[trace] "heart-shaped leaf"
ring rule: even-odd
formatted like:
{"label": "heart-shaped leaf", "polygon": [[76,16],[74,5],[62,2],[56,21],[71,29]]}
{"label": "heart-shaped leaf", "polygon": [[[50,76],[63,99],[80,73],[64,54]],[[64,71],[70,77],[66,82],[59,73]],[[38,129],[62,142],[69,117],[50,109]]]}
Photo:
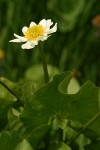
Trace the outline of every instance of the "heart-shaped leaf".
{"label": "heart-shaped leaf", "polygon": [[[93,83],[88,81],[88,82],[84,84],[76,94],[69,94],[64,90],[67,89],[69,83],[72,76],[73,75],[69,72],[64,72],[64,73],[56,75],[52,81],[36,91],[32,96],[31,101],[27,101],[25,105],[25,108],[21,116],[21,119],[26,127],[29,133],[29,138],[31,138],[35,140],[33,141],[38,141],[47,131],[48,128],[51,123],[52,118],[59,118],[60,122],[60,127],[61,125],[61,120],[62,122],[62,126],[65,121],[63,120],[66,120],[66,124],[67,124],[67,120],[70,120],[79,122],[83,124],[87,122],[94,116],[99,112],[99,108],[98,99],[99,90]],[[90,128],[100,133],[99,127],[100,125],[100,117]],[[65,123],[63,127],[67,126],[65,125]]]}

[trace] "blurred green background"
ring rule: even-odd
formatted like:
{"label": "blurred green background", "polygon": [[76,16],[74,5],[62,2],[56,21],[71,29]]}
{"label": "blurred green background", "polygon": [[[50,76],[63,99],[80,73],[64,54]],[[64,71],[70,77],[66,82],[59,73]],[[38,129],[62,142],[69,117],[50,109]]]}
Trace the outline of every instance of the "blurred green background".
{"label": "blurred green background", "polygon": [[10,40],[14,38],[13,33],[17,34],[22,35],[22,31],[21,30],[23,26],[29,26],[30,22],[33,21],[37,23],[41,20],[45,18],[46,19],[51,19],[54,23],[58,22],[58,31],[54,34],[45,42],[44,49],[46,56],[47,62],[50,66],[53,73],[56,72],[61,72],[66,70],[70,70],[74,72],[74,76],[78,79],[81,84],[87,80],[91,80],[98,86],[100,82],[100,0],[0,0],[0,75],[5,77],[13,81],[18,81],[23,78],[30,78],[34,76],[38,76],[40,67],[36,64],[40,64],[41,61],[38,49],[38,46],[33,49],[29,50],[21,50],[21,44],[13,43],[9,43],[9,39]]}

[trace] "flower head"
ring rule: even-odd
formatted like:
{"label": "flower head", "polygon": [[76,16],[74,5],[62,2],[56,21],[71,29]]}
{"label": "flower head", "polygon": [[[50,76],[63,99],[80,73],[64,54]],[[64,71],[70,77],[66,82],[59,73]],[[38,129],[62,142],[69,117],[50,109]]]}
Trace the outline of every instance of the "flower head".
{"label": "flower head", "polygon": [[46,20],[44,19],[40,21],[39,24],[34,23],[36,22],[31,22],[29,27],[24,26],[22,29],[23,35],[24,36],[20,36],[14,33],[14,36],[17,38],[10,41],[11,42],[15,42],[19,43],[21,42],[25,42],[25,43],[21,45],[22,49],[29,49],[34,48],[37,44],[38,46],[38,42],[41,41],[47,40],[47,39],[52,33],[57,31],[57,23],[55,23],[55,25],[51,28],[50,28],[53,23],[51,20],[51,19]]}

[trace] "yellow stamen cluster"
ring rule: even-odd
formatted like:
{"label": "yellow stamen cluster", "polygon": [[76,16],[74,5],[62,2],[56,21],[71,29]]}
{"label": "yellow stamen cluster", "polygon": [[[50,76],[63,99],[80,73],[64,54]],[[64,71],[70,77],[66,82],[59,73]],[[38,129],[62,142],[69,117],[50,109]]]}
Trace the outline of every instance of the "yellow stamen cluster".
{"label": "yellow stamen cluster", "polygon": [[45,30],[45,28],[41,25],[34,25],[36,26],[29,27],[27,31],[24,33],[25,37],[26,38],[30,40],[36,40],[38,37],[43,35]]}

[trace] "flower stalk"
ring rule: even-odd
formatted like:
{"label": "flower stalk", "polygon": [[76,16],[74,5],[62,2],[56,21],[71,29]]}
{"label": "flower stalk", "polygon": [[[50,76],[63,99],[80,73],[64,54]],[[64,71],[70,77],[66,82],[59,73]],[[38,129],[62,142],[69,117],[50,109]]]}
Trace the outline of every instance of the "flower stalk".
{"label": "flower stalk", "polygon": [[49,82],[49,78],[47,66],[46,60],[43,48],[43,45],[40,41],[39,45],[39,49],[42,63],[44,74],[45,83],[48,83]]}

